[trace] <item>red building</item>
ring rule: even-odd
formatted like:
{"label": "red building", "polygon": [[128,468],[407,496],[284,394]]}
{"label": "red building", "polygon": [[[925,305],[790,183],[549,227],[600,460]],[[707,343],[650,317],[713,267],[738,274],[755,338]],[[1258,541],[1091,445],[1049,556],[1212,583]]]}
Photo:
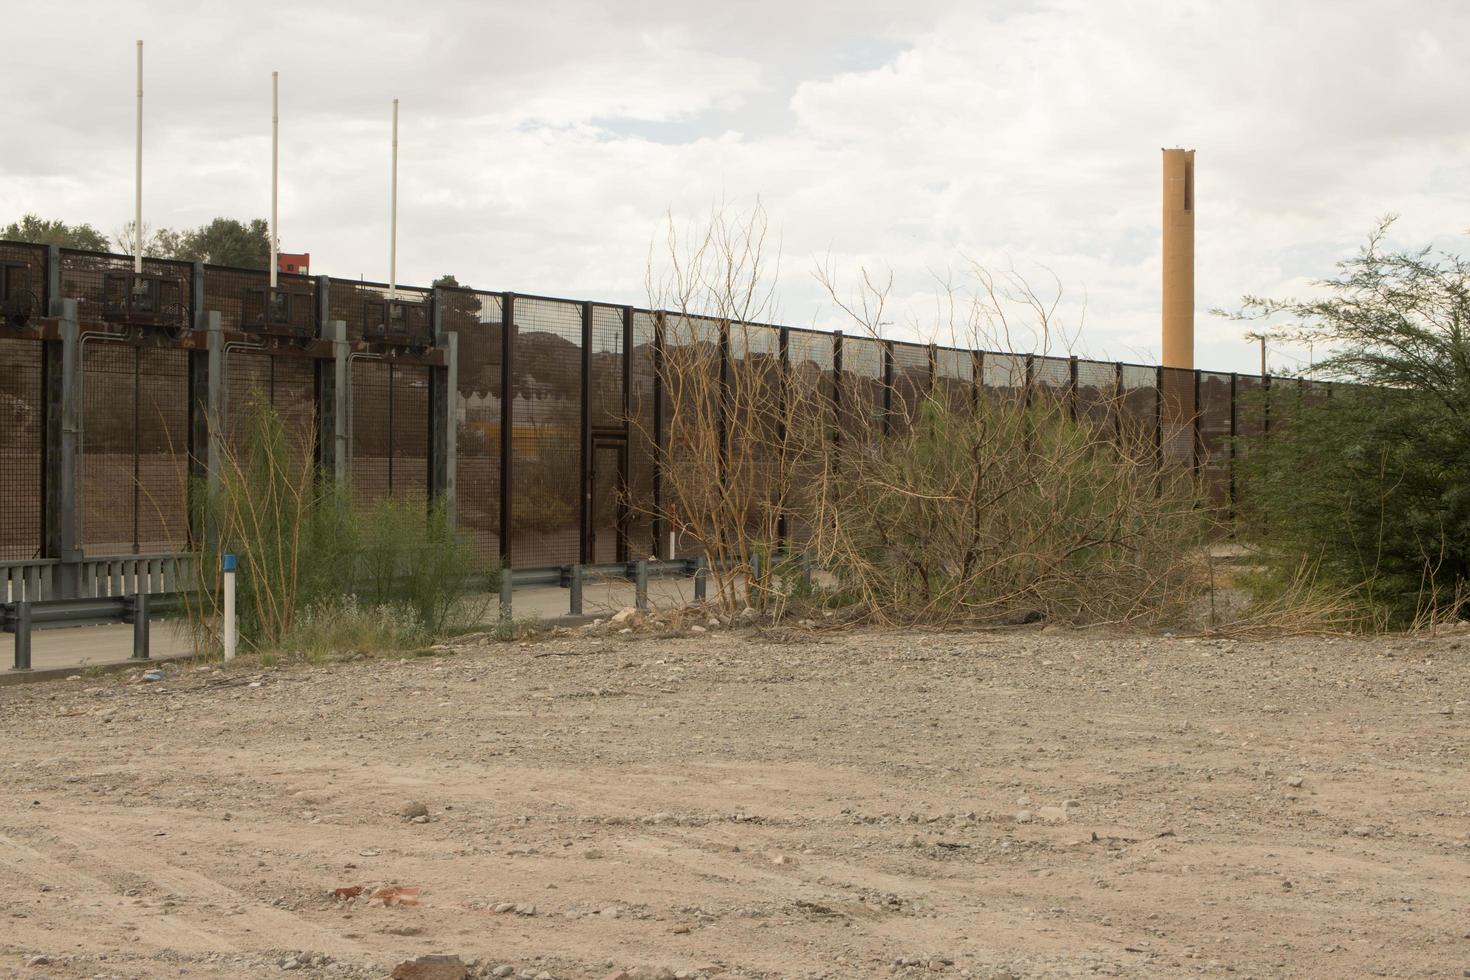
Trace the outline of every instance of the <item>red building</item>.
{"label": "red building", "polygon": [[277,254],[278,272],[302,275],[309,275],[310,253],[282,253]]}

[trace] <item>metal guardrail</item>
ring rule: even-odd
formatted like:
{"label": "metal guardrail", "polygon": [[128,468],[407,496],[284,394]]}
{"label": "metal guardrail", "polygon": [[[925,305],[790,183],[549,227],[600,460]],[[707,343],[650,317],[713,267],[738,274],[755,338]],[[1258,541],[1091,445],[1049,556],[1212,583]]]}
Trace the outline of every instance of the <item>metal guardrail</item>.
{"label": "metal guardrail", "polygon": [[184,605],[182,593],[154,594],[144,592],[118,596],[104,596],[72,599],[24,600],[0,604],[0,629],[15,635],[13,670],[31,670],[31,635],[34,630],[117,623],[130,623],[134,626],[132,659],[149,660],[149,621],[152,616],[180,610]]}
{"label": "metal guardrail", "polygon": [[138,593],[163,594],[184,591],[193,582],[193,556],[186,554],[161,553],[87,558],[72,562],[52,558],[0,562],[0,602],[49,601],[63,596],[62,579],[75,576],[76,595],[83,598],[124,596]]}

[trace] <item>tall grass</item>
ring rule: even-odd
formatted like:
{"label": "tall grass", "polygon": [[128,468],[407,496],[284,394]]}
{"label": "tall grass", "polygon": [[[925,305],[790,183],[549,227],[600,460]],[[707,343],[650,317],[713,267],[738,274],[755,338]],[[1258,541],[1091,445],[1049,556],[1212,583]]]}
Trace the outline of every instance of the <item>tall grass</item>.
{"label": "tall grass", "polygon": [[[387,646],[425,641],[478,620],[483,611],[468,599],[474,589],[493,590],[495,575],[475,567],[468,547],[455,534],[446,508],[438,501],[425,505],[387,499],[355,512],[347,489],[318,474],[313,432],[291,430],[266,398],[255,392],[233,439],[222,441],[217,481],[192,485],[190,496],[197,588],[189,603],[189,619],[200,649],[218,648],[221,622],[221,556],[234,553],[238,562],[236,612],[241,650],[278,650],[301,644],[305,635],[319,652],[332,635],[353,637],[349,645],[361,645],[375,627]],[[408,624],[404,629],[389,626],[390,619]]]}

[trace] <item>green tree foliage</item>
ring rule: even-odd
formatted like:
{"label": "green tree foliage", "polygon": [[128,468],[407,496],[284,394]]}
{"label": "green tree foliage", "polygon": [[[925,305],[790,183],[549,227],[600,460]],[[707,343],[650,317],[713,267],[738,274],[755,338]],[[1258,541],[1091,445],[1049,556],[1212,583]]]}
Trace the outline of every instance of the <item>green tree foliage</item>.
{"label": "green tree foliage", "polygon": [[265,219],[255,218],[246,223],[233,218],[217,217],[208,223],[190,231],[176,232],[164,228],[156,237],[158,253],[163,257],[248,269],[266,270],[269,265],[270,247],[269,224]]}
{"label": "green tree foliage", "polygon": [[63,220],[44,219],[32,213],[28,213],[0,229],[0,239],[99,251],[105,251],[108,246],[107,237],[87,222],[70,226]]}
{"label": "green tree foliage", "polygon": [[1251,410],[1270,413],[1269,435],[1242,444],[1240,473],[1246,531],[1263,543],[1279,576],[1310,561],[1330,586],[1355,588],[1368,608],[1401,625],[1425,614],[1454,611],[1470,576],[1470,336],[1470,263],[1456,255],[1428,248],[1401,250],[1387,245],[1392,218],[1380,222],[1358,254],[1338,264],[1337,276],[1316,283],[1320,294],[1309,300],[1246,298],[1240,317],[1287,319],[1287,334],[1328,343],[1333,352],[1317,369],[1326,377],[1356,384],[1335,389],[1332,398],[1302,398],[1284,384]]}

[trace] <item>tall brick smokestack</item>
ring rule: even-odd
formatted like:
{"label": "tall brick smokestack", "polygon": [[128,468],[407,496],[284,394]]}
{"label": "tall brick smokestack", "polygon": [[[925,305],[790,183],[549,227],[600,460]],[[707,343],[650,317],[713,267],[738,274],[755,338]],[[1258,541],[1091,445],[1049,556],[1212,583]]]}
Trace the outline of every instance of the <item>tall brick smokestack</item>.
{"label": "tall brick smokestack", "polygon": [[1166,367],[1192,369],[1194,365],[1194,246],[1195,150],[1162,149],[1162,364]]}

